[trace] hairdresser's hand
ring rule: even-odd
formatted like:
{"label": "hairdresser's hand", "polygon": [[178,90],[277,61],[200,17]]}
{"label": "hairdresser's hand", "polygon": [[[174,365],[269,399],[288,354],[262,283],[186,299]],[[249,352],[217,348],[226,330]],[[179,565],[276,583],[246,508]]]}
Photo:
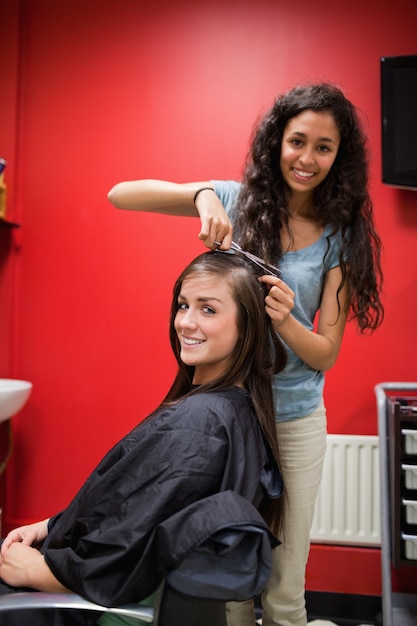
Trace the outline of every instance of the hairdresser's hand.
{"label": "hairdresser's hand", "polygon": [[[220,200],[214,191],[210,190],[204,190],[198,196],[195,203],[198,212],[201,219],[201,229],[198,236],[208,248],[227,250],[231,247],[233,227]],[[221,242],[220,246],[214,242]]]}
{"label": "hairdresser's hand", "polygon": [[294,292],[281,279],[268,275],[264,275],[259,279],[264,283],[269,286],[269,292],[265,299],[265,308],[273,323],[275,329],[278,330],[285,322],[289,317],[294,305]]}
{"label": "hairdresser's hand", "polygon": [[21,543],[27,546],[40,545],[48,534],[48,519],[42,521],[29,525],[22,526],[11,531],[4,540],[1,546],[1,556],[5,553],[13,543]]}

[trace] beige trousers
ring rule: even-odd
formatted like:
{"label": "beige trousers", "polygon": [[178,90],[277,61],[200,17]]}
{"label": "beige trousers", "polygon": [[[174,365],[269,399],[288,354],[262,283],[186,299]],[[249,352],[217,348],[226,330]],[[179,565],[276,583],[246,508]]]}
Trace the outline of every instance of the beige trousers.
{"label": "beige trousers", "polygon": [[[271,576],[262,598],[263,613],[262,622],[263,626],[306,626],[307,620],[305,605],[305,573],[310,545],[310,531],[314,515],[314,510],[321,478],[326,445],[326,414],[323,402],[310,416],[277,423],[277,434],[280,452],[281,469],[287,494],[287,505],[285,511],[284,527],[281,539],[282,544],[273,551],[273,566]],[[254,626],[255,622],[253,603],[251,601],[242,603],[227,603],[227,626]]]}

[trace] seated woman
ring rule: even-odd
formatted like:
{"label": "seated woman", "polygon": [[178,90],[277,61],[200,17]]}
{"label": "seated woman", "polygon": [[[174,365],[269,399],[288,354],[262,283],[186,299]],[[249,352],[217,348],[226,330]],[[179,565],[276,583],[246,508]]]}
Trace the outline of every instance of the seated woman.
{"label": "seated woman", "polygon": [[[89,477],[66,509],[49,519],[15,529],[8,534],[1,545],[0,593],[29,589],[51,592],[75,592],[92,601],[107,606],[140,601],[154,591],[169,572],[175,569],[198,541],[219,525],[219,509],[227,522],[243,500],[256,508],[271,526],[278,520],[282,488],[279,472],[271,376],[285,365],[285,352],[264,310],[265,287],[259,277],[262,273],[240,254],[216,251],[202,254],[186,267],[174,285],[170,322],[170,342],[179,367],[170,391],[158,408],[110,450]],[[223,498],[221,507],[211,500],[217,494]],[[178,528],[188,528],[178,540]]]}

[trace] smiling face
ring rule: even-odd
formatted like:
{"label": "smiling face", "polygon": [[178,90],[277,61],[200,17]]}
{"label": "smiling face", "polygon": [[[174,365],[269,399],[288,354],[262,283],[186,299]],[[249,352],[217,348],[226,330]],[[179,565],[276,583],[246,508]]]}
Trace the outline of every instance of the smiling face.
{"label": "smiling face", "polygon": [[280,166],[283,177],[293,194],[299,193],[312,194],[314,190],[326,177],[335,161],[340,143],[340,134],[333,116],[327,112],[318,112],[307,110],[289,120],[283,134],[280,161]]}
{"label": "smiling face", "polygon": [[175,318],[174,325],[180,344],[180,358],[186,365],[195,367],[193,384],[203,384],[209,382],[219,377],[231,363],[233,352],[239,339],[238,324],[238,308],[233,296],[232,289],[227,278],[208,273],[205,277],[191,275],[183,281],[178,299],[178,308]]}

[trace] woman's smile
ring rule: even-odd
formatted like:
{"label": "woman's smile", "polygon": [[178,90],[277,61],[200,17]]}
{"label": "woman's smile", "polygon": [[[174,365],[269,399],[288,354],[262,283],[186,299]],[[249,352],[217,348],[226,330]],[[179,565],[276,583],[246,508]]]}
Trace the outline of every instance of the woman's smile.
{"label": "woman's smile", "polygon": [[301,179],[309,180],[310,179],[315,176],[315,172],[303,171],[294,167],[293,170],[294,174]]}
{"label": "woman's smile", "polygon": [[327,176],[336,158],[340,142],[340,134],[333,116],[328,112],[316,112],[307,110],[290,119],[284,131],[281,150],[280,167],[285,181],[293,193],[306,191],[311,193]]}
{"label": "woman's smile", "polygon": [[186,365],[195,367],[193,383],[202,384],[213,380],[221,376],[229,365],[239,337],[237,325],[237,306],[234,300],[231,287],[227,279],[208,274],[203,280],[201,276],[196,277],[190,276],[183,282],[178,300],[178,308],[175,319],[175,328],[181,347],[181,359]]}
{"label": "woman's smile", "polygon": [[201,345],[204,341],[205,340],[200,339],[196,339],[184,336],[183,334],[182,336],[182,342],[187,346]]}

